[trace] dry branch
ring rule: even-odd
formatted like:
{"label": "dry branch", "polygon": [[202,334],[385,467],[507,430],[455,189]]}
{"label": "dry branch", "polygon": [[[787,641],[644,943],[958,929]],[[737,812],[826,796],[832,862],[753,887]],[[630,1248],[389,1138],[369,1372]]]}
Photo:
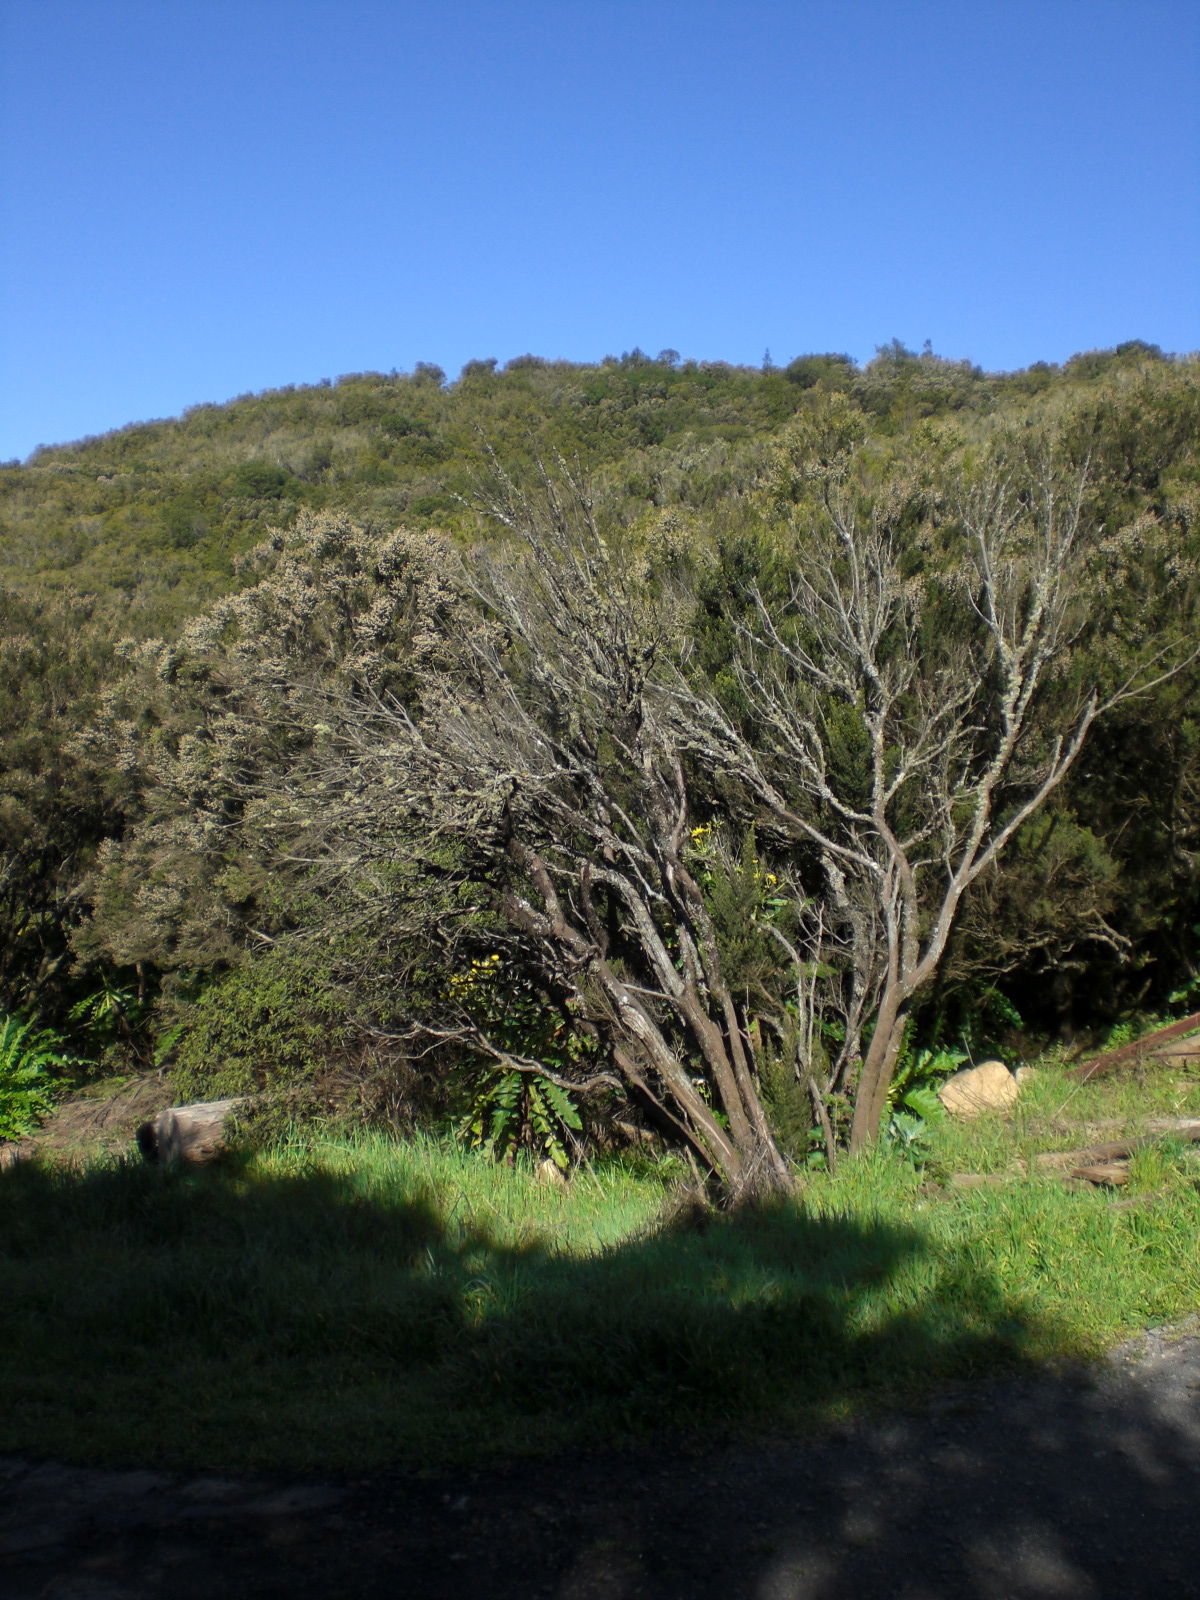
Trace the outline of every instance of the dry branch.
{"label": "dry branch", "polygon": [[[1069,1075],[1083,1082],[1125,1065],[1131,1065],[1155,1054],[1162,1046],[1175,1039],[1184,1037],[1200,1028],[1200,1012],[1196,1012],[1178,1021],[1156,1030],[1131,1043],[1101,1054],[1073,1068]],[[1200,1038],[1196,1047],[1200,1054]]]}

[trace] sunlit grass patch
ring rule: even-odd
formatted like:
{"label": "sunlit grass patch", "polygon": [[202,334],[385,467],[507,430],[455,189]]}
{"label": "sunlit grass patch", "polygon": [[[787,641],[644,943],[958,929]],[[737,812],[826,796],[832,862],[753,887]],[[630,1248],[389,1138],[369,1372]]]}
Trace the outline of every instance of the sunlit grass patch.
{"label": "sunlit grass patch", "polygon": [[1024,1081],[1020,1099],[1011,1109],[970,1120],[947,1119],[929,1131],[928,1163],[935,1177],[952,1172],[1000,1173],[1014,1170],[1034,1155],[1060,1150],[1064,1151],[1116,1140],[1142,1132],[1151,1118],[1200,1118],[1200,1072],[1165,1067],[1079,1081],[1061,1066],[1045,1065]]}
{"label": "sunlit grass patch", "polygon": [[315,1172],[334,1177],[362,1200],[387,1206],[417,1190],[437,1196],[446,1241],[458,1242],[482,1229],[495,1243],[515,1248],[535,1244],[554,1253],[585,1255],[618,1240],[647,1223],[663,1200],[663,1182],[636,1178],[615,1163],[584,1165],[567,1188],[544,1180],[537,1168],[524,1159],[511,1165],[496,1163],[450,1142],[418,1134],[401,1142],[371,1130],[337,1138],[298,1130],[289,1138],[253,1156],[247,1179],[302,1178]]}

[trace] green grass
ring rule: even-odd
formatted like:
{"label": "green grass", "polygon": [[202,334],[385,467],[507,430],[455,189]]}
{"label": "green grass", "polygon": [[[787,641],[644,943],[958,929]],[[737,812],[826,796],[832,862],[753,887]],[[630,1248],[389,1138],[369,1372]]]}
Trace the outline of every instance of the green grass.
{"label": "green grass", "polygon": [[1148,1117],[1200,1118],[1200,1075],[1194,1069],[1149,1065],[1079,1083],[1052,1056],[1025,1083],[1019,1100],[1010,1113],[966,1122],[946,1121],[933,1130],[931,1160],[935,1171],[1003,1172],[1019,1160],[1044,1151],[1067,1150],[1118,1140],[1127,1133],[1139,1132]]}
{"label": "green grass", "polygon": [[924,1175],[887,1151],[810,1178],[796,1202],[718,1217],[673,1202],[662,1173],[585,1168],[565,1192],[434,1140],[291,1138],[216,1171],[166,1174],[121,1161],[74,1167],[27,1164],[0,1175],[0,1274],[6,1305],[0,1329],[0,1449],[80,1460],[225,1468],[353,1468],[392,1462],[418,1468],[647,1439],[664,1429],[704,1439],[781,1432],[963,1377],[1095,1351],[1125,1333],[1200,1306],[1200,1188],[1190,1152],[1169,1149],[1141,1162],[1145,1205],[1119,1210],[1106,1195],[1029,1177],[993,1190],[946,1191],[928,1180],[939,1171],[1001,1169],[1018,1148],[1045,1147],[1068,1084],[1051,1072],[1035,1082],[1013,1121],[940,1128]]}

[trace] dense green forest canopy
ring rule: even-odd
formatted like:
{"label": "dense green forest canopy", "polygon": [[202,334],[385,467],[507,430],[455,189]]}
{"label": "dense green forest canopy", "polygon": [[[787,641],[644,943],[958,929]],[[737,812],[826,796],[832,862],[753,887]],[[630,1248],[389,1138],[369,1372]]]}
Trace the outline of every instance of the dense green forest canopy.
{"label": "dense green forest canopy", "polygon": [[[655,1115],[716,1168],[747,1157],[722,1155],[739,1120],[841,1135],[887,988],[867,951],[937,932],[936,857],[964,849],[963,810],[1002,741],[1010,652],[1050,594],[1056,611],[985,820],[1002,833],[1096,705],[1082,748],[998,851],[963,873],[935,970],[902,999],[894,1044],[994,1040],[1018,1013],[1035,1030],[1093,1027],[1195,982],[1200,916],[1200,753],[1191,644],[1200,558],[1200,366],[1138,342],[1004,375],[891,343],[864,366],[832,353],[754,369],[632,352],[591,366],[524,358],[469,363],[454,383],[436,366],[273,391],[67,445],[0,467],[0,738],[0,1004],[118,1051],[146,1051],[168,1029],[198,1089],[286,1078],[393,1105],[424,1086],[441,1106],[463,1059],[480,1063],[454,1093],[518,1096],[524,1120]],[[894,925],[811,923],[832,848],[865,861],[907,827],[924,877]],[[825,671],[841,636],[821,630],[835,596],[875,584],[880,627],[859,664],[862,692]],[[957,745],[936,755],[918,714],[935,679],[964,711]],[[542,871],[577,918],[523,923],[512,907]],[[613,1019],[636,990],[649,994],[639,1056]],[[888,825],[865,833],[873,738]],[[457,810],[433,803],[431,785],[462,797],[483,771],[495,782]],[[993,593],[1012,614],[973,629]],[[816,969],[837,973],[834,998],[816,996]],[[547,739],[557,754],[528,778]],[[694,993],[667,991],[694,968]]]}
{"label": "dense green forest canopy", "polygon": [[[558,454],[581,462],[628,518],[657,505],[725,511],[753,479],[766,443],[819,390],[848,392],[881,439],[907,436],[924,420],[953,418],[969,430],[999,411],[1020,414],[1046,395],[1093,394],[1102,407],[1107,384],[1128,383],[1150,370],[1180,371],[1154,347],[1135,341],[1114,351],[1077,356],[1060,369],[1043,363],[1013,374],[994,374],[893,343],[862,369],[843,355],[804,355],[783,368],[755,369],[632,352],[591,367],[521,356],[500,369],[494,361],[472,361],[453,384],[438,367],[419,365],[412,374],[360,374],[191,408],[178,419],[140,424],[74,444],[39,448],[27,462],[0,466],[0,554],[8,585],[91,595],[121,604],[129,633],[168,631],[232,580],[236,559],[302,509],[338,508],[373,526],[464,526],[483,441],[509,463]],[[1125,463],[1134,492],[1153,486],[1137,479],[1162,467],[1149,460]],[[1177,441],[1159,418],[1157,449],[1170,452]]]}

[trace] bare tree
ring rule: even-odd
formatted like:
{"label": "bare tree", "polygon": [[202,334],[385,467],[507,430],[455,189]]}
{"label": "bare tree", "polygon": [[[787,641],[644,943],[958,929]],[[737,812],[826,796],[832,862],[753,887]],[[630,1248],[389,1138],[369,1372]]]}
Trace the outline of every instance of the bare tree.
{"label": "bare tree", "polygon": [[1073,673],[1073,649],[1088,617],[1082,509],[1087,472],[1061,473],[1050,450],[998,452],[970,481],[961,481],[932,513],[914,482],[893,480],[872,486],[859,470],[853,432],[844,427],[829,449],[803,438],[782,469],[806,479],[784,527],[786,586],[781,597],[752,588],[735,667],[746,719],[711,712],[701,744],[710,760],[739,782],[763,816],[808,853],[810,892],[823,924],[823,952],[837,980],[832,1005],[844,1034],[827,1086],[852,1088],[852,1150],[872,1142],[879,1132],[911,1002],[934,979],[965,893],[1067,776],[1098,716],[1162,678],[1149,670],[1105,690]]}
{"label": "bare tree", "polygon": [[[438,832],[488,841],[503,858],[496,906],[577,1023],[601,1038],[626,1089],[734,1192],[785,1186],[791,1181],[758,1094],[753,1030],[724,977],[714,922],[689,863],[693,818],[674,696],[690,601],[643,553],[605,541],[583,488],[563,472],[530,495],[497,472],[486,510],[514,536],[506,552],[474,556],[471,583],[483,615],[459,636],[457,669],[425,677],[419,717],[395,705],[378,707],[393,724],[392,750],[401,746],[409,801]],[[364,740],[358,757],[369,765],[377,758]]]}
{"label": "bare tree", "polygon": [[[486,510],[509,531],[466,556],[435,534],[370,535],[341,516],[306,517],[258,551],[259,581],[197,618],[177,645],[145,648],[146,691],[159,710],[145,733],[115,707],[108,736],[116,759],[140,763],[153,778],[146,819],[102,864],[103,938],[110,949],[178,951],[178,960],[229,960],[282,939],[333,942],[392,972],[394,994],[377,1030],[416,1050],[446,1042],[499,1066],[584,1091],[618,1085],[735,1195],[791,1183],[757,1091],[754,1030],[724,976],[716,931],[695,873],[694,823],[674,704],[665,687],[676,680],[691,600],[638,551],[604,540],[585,494],[567,475],[526,495],[498,472]],[[504,1018],[482,1015],[461,975],[482,959],[499,975],[496,1000],[540,1004],[593,1047],[550,1058]]]}

